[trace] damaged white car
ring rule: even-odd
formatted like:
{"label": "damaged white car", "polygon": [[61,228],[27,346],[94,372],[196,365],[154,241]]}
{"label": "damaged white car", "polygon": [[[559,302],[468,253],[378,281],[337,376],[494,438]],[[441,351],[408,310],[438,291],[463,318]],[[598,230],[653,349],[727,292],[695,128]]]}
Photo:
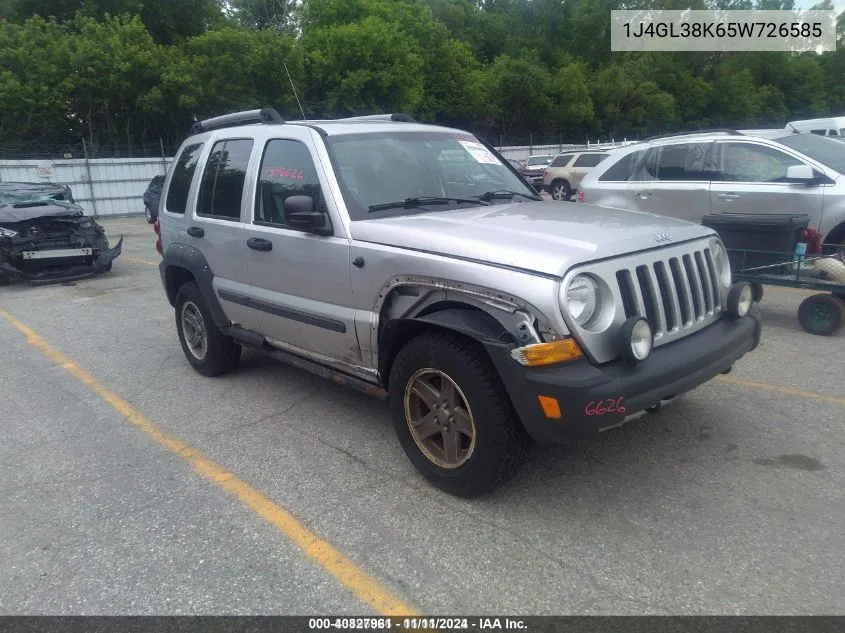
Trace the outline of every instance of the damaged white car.
{"label": "damaged white car", "polygon": [[82,208],[74,203],[69,188],[60,185],[29,183],[0,183],[0,285],[5,285],[16,279],[35,283],[45,283],[83,279],[110,270],[114,259],[121,254],[123,238],[111,249],[103,227],[85,215]]}

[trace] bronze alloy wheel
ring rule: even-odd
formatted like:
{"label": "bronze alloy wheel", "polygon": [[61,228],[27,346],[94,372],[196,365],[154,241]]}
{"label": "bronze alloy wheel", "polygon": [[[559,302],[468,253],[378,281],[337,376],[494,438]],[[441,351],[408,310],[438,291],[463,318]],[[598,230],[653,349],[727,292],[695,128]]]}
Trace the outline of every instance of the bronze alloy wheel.
{"label": "bronze alloy wheel", "polygon": [[188,349],[195,358],[200,361],[205,359],[208,349],[208,337],[204,321],[201,313],[197,306],[191,301],[187,301],[182,305],[181,316],[181,323],[184,336]]}
{"label": "bronze alloy wheel", "polygon": [[460,387],[446,374],[433,368],[423,368],[414,373],[406,384],[404,399],[405,417],[413,440],[428,459],[442,468],[455,469],[466,463],[475,451],[476,431],[472,412]]}

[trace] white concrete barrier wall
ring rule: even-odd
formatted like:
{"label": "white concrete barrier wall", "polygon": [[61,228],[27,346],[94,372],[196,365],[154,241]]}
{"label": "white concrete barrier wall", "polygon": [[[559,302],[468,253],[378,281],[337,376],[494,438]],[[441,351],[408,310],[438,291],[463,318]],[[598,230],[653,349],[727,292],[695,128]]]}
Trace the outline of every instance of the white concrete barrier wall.
{"label": "white concrete barrier wall", "polygon": [[165,174],[172,158],[143,158],[139,159],[94,159],[87,161],[83,159],[61,160],[0,160],[0,182],[47,182],[69,185],[76,202],[82,206],[88,215],[99,217],[143,213],[143,194],[153,176]]}

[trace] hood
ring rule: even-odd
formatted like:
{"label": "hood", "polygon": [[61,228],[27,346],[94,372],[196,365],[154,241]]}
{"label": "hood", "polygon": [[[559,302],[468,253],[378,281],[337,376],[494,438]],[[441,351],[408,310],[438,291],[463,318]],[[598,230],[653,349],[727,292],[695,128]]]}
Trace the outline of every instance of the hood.
{"label": "hood", "polygon": [[44,217],[59,217],[64,216],[75,217],[83,215],[83,209],[76,204],[58,201],[41,201],[39,202],[24,202],[13,204],[0,203],[0,224],[11,224],[28,221]]}
{"label": "hood", "polygon": [[[592,205],[561,202],[527,202],[424,213],[408,216],[352,222],[352,236],[355,240],[423,251],[449,256],[479,261],[561,277],[572,265],[676,244],[680,242],[716,234],[705,226],[656,215]],[[655,237],[657,233],[670,235],[669,240],[659,243]]]}

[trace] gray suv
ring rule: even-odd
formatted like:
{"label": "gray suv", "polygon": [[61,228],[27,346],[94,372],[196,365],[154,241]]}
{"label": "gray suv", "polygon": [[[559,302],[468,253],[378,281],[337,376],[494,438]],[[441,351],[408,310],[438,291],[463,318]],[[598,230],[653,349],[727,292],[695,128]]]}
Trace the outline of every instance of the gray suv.
{"label": "gray suv", "polygon": [[577,196],[577,201],[647,212],[698,222],[707,214],[717,213],[769,214],[776,213],[809,215],[811,228],[819,232],[827,244],[845,244],[845,150],[838,141],[812,134],[796,134],[787,130],[767,131],[740,131],[726,130],[663,137],[618,150],[582,179]]}
{"label": "gray suv", "polygon": [[727,253],[714,232],[700,225],[613,209],[542,201],[495,150],[466,131],[416,123],[402,115],[323,121],[284,122],[274,109],[230,114],[198,123],[182,145],[165,183],[157,230],[162,283],[174,311],[178,336],[187,361],[200,373],[211,377],[235,369],[243,347],[254,349],[372,395],[388,398],[395,431],[410,460],[436,487],[466,497],[492,490],[512,474],[524,456],[528,439],[559,443],[574,435],[609,429],[724,372],[760,342],[760,313],[749,284],[732,284]]}

